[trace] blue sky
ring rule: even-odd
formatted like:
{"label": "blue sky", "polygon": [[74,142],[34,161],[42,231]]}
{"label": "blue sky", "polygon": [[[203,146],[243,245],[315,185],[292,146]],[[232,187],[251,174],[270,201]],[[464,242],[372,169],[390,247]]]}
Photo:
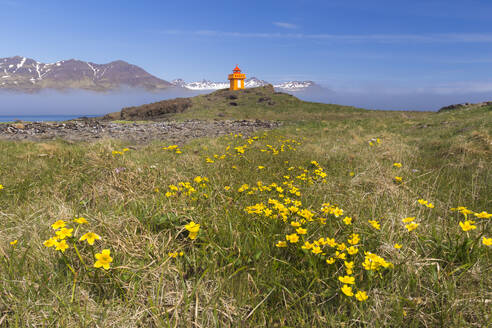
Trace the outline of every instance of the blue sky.
{"label": "blue sky", "polygon": [[180,77],[188,81],[201,79],[224,80],[235,64],[239,64],[246,74],[273,82],[289,80],[312,80],[331,89],[353,92],[369,92],[400,93],[411,92],[454,93],[492,92],[492,1],[465,0],[363,1],[339,0],[255,1],[101,1],[66,1],[50,0],[38,1],[0,0],[0,57],[20,55],[46,62],[75,58],[100,63],[121,59],[140,66],[156,76],[168,80]]}

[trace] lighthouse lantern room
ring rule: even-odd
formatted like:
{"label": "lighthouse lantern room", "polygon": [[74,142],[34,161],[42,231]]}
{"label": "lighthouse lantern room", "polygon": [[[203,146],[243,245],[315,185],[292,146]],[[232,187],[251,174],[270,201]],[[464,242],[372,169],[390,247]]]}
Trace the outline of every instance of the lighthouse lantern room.
{"label": "lighthouse lantern room", "polygon": [[246,77],[246,75],[241,73],[241,71],[237,65],[236,66],[233,71],[233,74],[229,74],[228,76],[228,80],[230,80],[230,90],[235,90],[244,89],[244,81]]}

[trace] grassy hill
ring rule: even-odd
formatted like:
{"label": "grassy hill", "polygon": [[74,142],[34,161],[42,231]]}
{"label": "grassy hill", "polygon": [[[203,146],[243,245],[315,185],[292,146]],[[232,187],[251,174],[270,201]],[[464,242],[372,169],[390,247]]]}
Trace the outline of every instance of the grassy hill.
{"label": "grassy hill", "polygon": [[344,113],[362,112],[363,110],[352,107],[309,102],[303,101],[289,94],[275,91],[271,85],[267,86],[233,91],[226,89],[216,91],[209,94],[186,98],[180,98],[152,103],[140,106],[125,108],[120,112],[112,113],[105,116],[106,119],[121,120],[143,120],[147,119],[156,120],[170,119],[175,120],[198,119],[206,120],[217,119],[253,119],[289,121],[326,119]]}
{"label": "grassy hill", "polygon": [[[226,137],[197,139],[187,144],[170,145],[164,142],[137,146],[114,140],[77,144],[60,141],[41,143],[0,142],[2,157],[0,165],[0,247],[0,326],[125,327],[485,327],[491,324],[492,257],[490,243],[492,202],[492,106],[434,113],[369,111],[339,106],[300,102],[288,95],[275,94],[259,104],[256,94],[245,91],[233,100],[227,90],[191,99],[192,105],[172,116],[178,118],[283,118],[283,128],[253,136],[231,135]],[[61,219],[71,231],[55,225],[69,248],[57,239],[58,250],[47,240],[57,234],[51,225]],[[80,237],[91,231],[101,237],[91,245]],[[112,262],[102,252],[108,248]],[[88,223],[73,222],[82,216]],[[108,269],[93,266],[110,265]]]}

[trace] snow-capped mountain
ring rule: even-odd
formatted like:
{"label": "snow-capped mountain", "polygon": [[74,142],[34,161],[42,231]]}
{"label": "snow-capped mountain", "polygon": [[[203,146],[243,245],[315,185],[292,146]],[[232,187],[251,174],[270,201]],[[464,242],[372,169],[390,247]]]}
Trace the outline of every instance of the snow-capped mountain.
{"label": "snow-capped mountain", "polygon": [[154,90],[164,89],[173,86],[171,83],[157,78],[139,67],[120,60],[111,62],[107,64],[97,64],[73,59],[60,61],[53,63],[42,63],[32,59],[24,57],[16,56],[17,57],[0,58],[0,89],[5,89],[28,92],[38,91],[45,88],[62,89],[69,89],[67,88],[101,91],[116,89],[122,86],[136,87]]}
{"label": "snow-capped mountain", "polygon": [[[213,82],[208,80],[204,80],[197,82],[193,82],[187,83],[182,79],[177,79],[170,82],[175,86],[197,91],[200,90],[216,90],[220,89],[229,88],[229,82]],[[273,84],[274,88],[283,91],[301,91],[315,86],[315,83],[311,81],[290,81],[286,82],[277,84]],[[269,83],[263,80],[260,80],[255,77],[252,77],[245,80],[245,88],[250,88],[263,86],[269,84]]]}

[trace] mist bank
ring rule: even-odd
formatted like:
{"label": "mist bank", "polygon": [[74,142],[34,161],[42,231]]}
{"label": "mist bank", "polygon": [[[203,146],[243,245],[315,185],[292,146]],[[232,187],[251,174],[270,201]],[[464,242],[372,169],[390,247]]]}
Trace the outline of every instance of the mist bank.
{"label": "mist bank", "polygon": [[[119,91],[105,92],[98,92],[78,90],[74,90],[63,92],[52,90],[46,90],[34,94],[0,91],[0,116],[25,115],[103,115],[111,112],[120,111],[123,107],[136,106],[152,102],[180,97],[190,97],[211,92],[213,91],[194,91],[177,88],[156,92],[134,89],[124,89]],[[357,91],[331,90],[327,88],[318,88],[311,90],[289,92],[302,100],[353,106],[370,109],[398,110],[436,111],[441,107],[456,103],[488,101],[492,99],[492,92],[458,92],[446,94],[421,91],[417,92],[387,92],[383,90]]]}

